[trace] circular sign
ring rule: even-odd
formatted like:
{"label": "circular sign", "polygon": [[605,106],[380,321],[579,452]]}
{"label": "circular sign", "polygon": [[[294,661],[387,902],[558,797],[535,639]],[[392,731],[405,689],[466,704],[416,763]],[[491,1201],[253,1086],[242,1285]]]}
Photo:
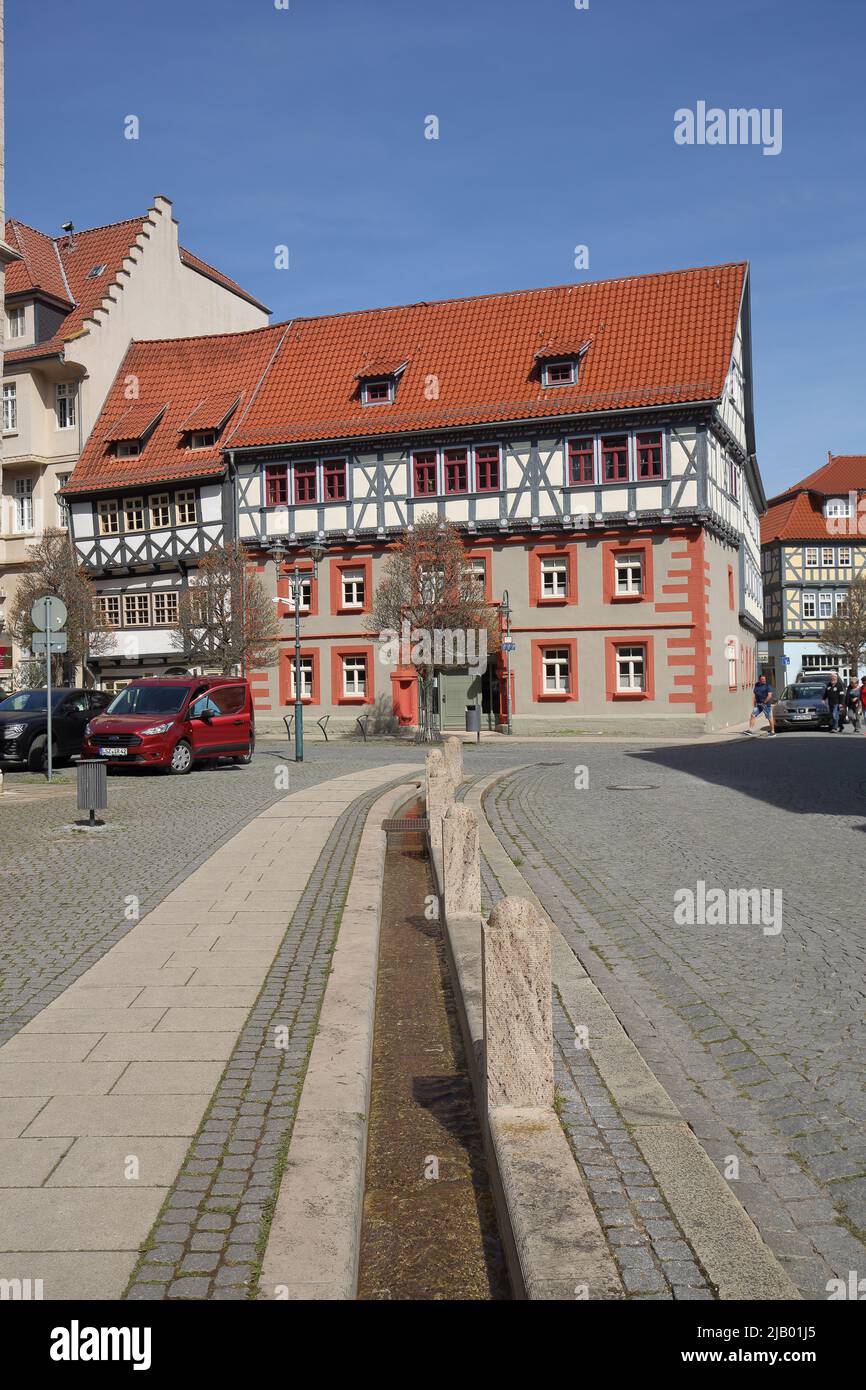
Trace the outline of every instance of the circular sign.
{"label": "circular sign", "polygon": [[65,625],[67,618],[67,608],[62,599],[53,595],[48,595],[35,600],[31,608],[31,620],[36,631],[60,631]]}

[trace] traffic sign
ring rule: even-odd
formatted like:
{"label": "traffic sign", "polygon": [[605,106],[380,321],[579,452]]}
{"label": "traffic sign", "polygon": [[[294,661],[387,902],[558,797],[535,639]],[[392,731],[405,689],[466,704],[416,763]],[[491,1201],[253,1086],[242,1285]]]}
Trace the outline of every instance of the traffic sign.
{"label": "traffic sign", "polygon": [[65,626],[68,614],[66,606],[62,599],[53,595],[46,595],[34,601],[31,610],[31,620],[35,629],[39,632],[58,631]]}
{"label": "traffic sign", "polygon": [[68,649],[68,635],[64,632],[54,632],[38,631],[33,633],[31,640],[31,646],[34,653],[44,653],[59,654],[66,653]]}
{"label": "traffic sign", "polygon": [[507,642],[509,641],[503,643],[503,651],[508,652],[514,652],[516,649],[516,644],[513,642]]}

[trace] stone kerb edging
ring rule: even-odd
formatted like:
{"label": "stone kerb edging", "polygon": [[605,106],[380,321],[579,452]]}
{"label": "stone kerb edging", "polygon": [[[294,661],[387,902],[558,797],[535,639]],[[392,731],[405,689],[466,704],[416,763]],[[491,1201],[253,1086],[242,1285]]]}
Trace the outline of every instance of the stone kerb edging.
{"label": "stone kerb edging", "polygon": [[532,902],[507,897],[495,906],[488,923],[481,914],[480,861],[477,815],[453,800],[463,763],[434,749],[426,763],[431,859],[444,910],[444,936],[488,1160],[489,1174],[514,1296],[531,1299],[620,1298],[622,1287],[598,1220],[553,1106],[554,1090],[550,934]]}
{"label": "stone kerb edging", "polygon": [[[591,1057],[666,1200],[722,1300],[800,1300],[799,1293],[680,1112],[624,1030],[617,1017],[496,837],[483,812],[483,798],[493,784],[521,769],[516,767],[481,778],[468,791],[464,803],[477,817],[480,848],[503,890],[532,903],[549,929],[554,983],[570,1018],[581,1020],[589,1033]],[[473,957],[469,938],[458,922],[459,954],[455,973],[466,980],[466,1020],[476,1041],[483,1034],[479,986],[480,962]],[[496,1143],[497,1124],[490,1125]]]}
{"label": "stone kerb edging", "polygon": [[[259,1283],[261,1299],[348,1300],[356,1298],[365,1172],[380,922],[386,839],[381,823],[418,788],[410,782],[388,792],[376,801],[367,816],[342,917],[333,962],[293,1130],[288,1160],[272,1221]],[[422,769],[408,766],[409,775]]]}

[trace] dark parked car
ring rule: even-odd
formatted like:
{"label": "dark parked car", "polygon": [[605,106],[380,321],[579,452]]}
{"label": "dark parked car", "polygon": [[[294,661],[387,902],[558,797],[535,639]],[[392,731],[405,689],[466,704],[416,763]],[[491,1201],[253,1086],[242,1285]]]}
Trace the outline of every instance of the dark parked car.
{"label": "dark parked car", "polygon": [[[0,702],[0,762],[25,762],[32,772],[41,770],[47,761],[47,690],[43,688],[16,692]],[[58,763],[81,751],[85,728],[90,719],[104,710],[113,698],[109,693],[77,688],[52,688],[52,760]]]}
{"label": "dark parked car", "polygon": [[774,706],[775,725],[777,729],[787,729],[796,727],[813,728],[826,728],[830,722],[830,714],[829,709],[823,697],[827,682],[823,681],[818,682],[806,681],[785,687],[781,697]]}

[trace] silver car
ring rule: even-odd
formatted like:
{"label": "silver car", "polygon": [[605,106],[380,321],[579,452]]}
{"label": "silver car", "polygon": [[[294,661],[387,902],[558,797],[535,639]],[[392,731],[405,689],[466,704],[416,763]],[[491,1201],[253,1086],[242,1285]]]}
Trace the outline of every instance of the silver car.
{"label": "silver car", "polygon": [[823,697],[827,683],[823,681],[819,683],[805,681],[785,687],[781,697],[774,706],[775,728],[780,730],[798,727],[809,728],[827,728],[830,723],[830,710]]}

